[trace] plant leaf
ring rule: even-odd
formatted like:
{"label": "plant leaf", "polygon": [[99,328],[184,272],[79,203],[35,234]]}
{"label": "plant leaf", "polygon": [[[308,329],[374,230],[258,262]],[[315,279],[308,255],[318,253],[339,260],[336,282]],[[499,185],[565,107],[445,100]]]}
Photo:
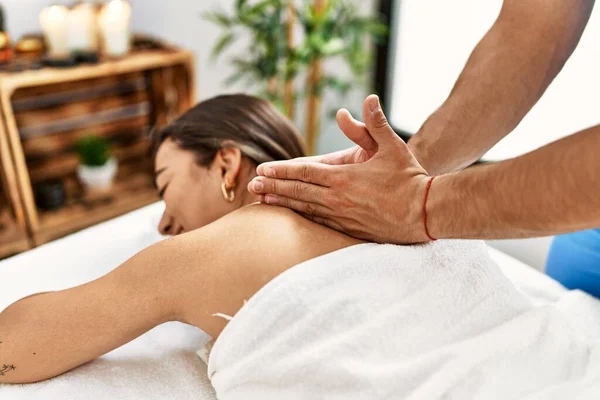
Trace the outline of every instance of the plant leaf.
{"label": "plant leaf", "polygon": [[75,149],[79,156],[80,161],[83,165],[92,166],[103,166],[108,161],[110,157],[109,142],[104,138],[93,135],[90,135],[83,137],[76,142]]}
{"label": "plant leaf", "polygon": [[332,56],[337,55],[341,53],[345,50],[345,45],[344,41],[340,38],[335,38],[331,40],[330,40],[323,45],[321,49],[323,55],[328,56]]}
{"label": "plant leaf", "polygon": [[247,0],[237,0],[236,3],[236,9],[238,13],[242,11],[242,10],[247,4]]}
{"label": "plant leaf", "polygon": [[222,35],[217,42],[213,48],[211,55],[213,61],[228,47],[232,44],[236,37],[233,31],[229,31]]}
{"label": "plant leaf", "polygon": [[234,22],[225,14],[221,12],[206,12],[202,14],[203,19],[225,28],[228,28],[232,26]]}

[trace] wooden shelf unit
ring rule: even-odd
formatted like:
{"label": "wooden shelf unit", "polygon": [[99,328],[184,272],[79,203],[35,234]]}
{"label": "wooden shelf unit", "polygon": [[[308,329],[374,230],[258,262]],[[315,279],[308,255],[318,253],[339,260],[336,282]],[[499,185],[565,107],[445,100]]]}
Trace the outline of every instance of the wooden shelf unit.
{"label": "wooden shelf unit", "polygon": [[[149,158],[150,144],[148,138],[149,131],[164,126],[194,104],[194,58],[190,52],[169,48],[164,49],[138,51],[122,59],[65,69],[46,68],[41,70],[12,73],[0,73],[0,104],[5,125],[3,132],[14,163],[14,179],[27,228],[34,245],[39,245],[133,210],[158,200],[152,181],[152,166]],[[73,149],[75,142],[80,138],[91,133],[107,138],[111,143],[112,152],[119,162],[119,170],[115,185],[105,198],[95,201],[88,200],[76,176],[78,158]],[[51,180],[63,181],[67,195],[66,205],[56,211],[45,211],[37,208],[34,197],[34,185]]]}

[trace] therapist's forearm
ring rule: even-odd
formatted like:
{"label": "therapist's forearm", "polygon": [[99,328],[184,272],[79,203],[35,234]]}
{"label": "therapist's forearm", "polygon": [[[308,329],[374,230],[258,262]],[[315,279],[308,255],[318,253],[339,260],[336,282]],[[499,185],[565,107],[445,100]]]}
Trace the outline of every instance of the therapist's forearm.
{"label": "therapist's forearm", "polygon": [[409,142],[409,147],[424,168],[433,176],[462,169],[476,161],[500,140],[515,128],[538,100],[561,69],[579,41],[593,7],[594,0],[547,0],[543,2],[535,0],[505,0],[501,14],[494,25],[474,50],[447,100],[425,123],[419,131]]}
{"label": "therapist's forearm", "polygon": [[491,239],[537,237],[600,227],[600,180],[598,176],[600,169],[600,158],[597,153],[600,148],[600,125],[561,140],[521,157],[494,164],[478,166],[458,172],[437,177],[433,183],[427,205],[428,227],[432,236],[438,238],[458,238]]}

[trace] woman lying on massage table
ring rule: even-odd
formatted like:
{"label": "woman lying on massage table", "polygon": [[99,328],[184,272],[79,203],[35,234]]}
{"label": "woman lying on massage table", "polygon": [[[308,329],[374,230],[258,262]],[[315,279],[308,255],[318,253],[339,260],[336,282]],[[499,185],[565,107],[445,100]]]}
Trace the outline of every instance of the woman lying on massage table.
{"label": "woman lying on massage table", "polygon": [[[36,295],[17,301],[0,314],[0,383],[31,383],[55,377],[125,344],[164,322],[177,321],[198,327],[217,340],[210,358],[208,373],[220,399],[290,399],[465,398],[464,394],[477,394],[476,398],[511,398],[575,376],[566,357],[557,362],[556,355],[578,356],[569,335],[552,336],[547,330],[559,326],[551,311],[520,319],[531,307],[488,258],[482,243],[445,242],[413,247],[367,244],[306,219],[287,210],[258,205],[246,189],[259,163],[303,156],[302,143],[292,125],[266,102],[252,97],[239,95],[218,97],[200,104],[154,136],[156,185],[167,206],[159,230],[174,237],[150,247],[100,279],[70,289]],[[365,106],[365,122],[370,128],[382,121]],[[339,113],[338,122],[342,127],[356,126],[347,113]],[[215,315],[236,317],[229,322]]]}
{"label": "woman lying on massage table", "polygon": [[265,101],[242,95],[217,97],[199,104],[154,137],[156,185],[167,206],[160,226],[161,232],[177,236],[146,249],[104,277],[71,289],[34,295],[16,302],[0,313],[0,366],[6,365],[0,374],[0,383],[30,383],[57,376],[125,344],[156,326],[169,321],[179,321],[196,326],[217,339],[227,321],[212,315],[216,313],[232,315],[263,286],[282,272],[304,261],[359,243],[359,241],[313,223],[289,211],[254,204],[258,199],[247,192],[246,186],[255,175],[256,166],[264,161],[296,158],[304,155],[302,142],[293,125]]}

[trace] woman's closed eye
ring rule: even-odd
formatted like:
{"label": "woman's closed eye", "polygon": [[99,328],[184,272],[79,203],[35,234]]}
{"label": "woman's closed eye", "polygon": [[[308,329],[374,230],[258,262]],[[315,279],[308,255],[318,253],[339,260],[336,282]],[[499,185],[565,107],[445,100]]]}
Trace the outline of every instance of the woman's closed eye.
{"label": "woman's closed eye", "polygon": [[159,176],[165,172],[168,168],[169,167],[164,167],[159,169],[154,172],[154,178],[153,182],[155,187],[159,190],[159,194],[162,200],[164,193],[165,192],[168,186],[168,180],[165,184],[162,189],[159,189],[160,185],[158,184],[158,180]]}
{"label": "woman's closed eye", "polygon": [[169,183],[166,183],[162,189],[159,189],[159,196],[162,198],[160,199],[164,199],[164,194],[166,191],[169,185]]}

